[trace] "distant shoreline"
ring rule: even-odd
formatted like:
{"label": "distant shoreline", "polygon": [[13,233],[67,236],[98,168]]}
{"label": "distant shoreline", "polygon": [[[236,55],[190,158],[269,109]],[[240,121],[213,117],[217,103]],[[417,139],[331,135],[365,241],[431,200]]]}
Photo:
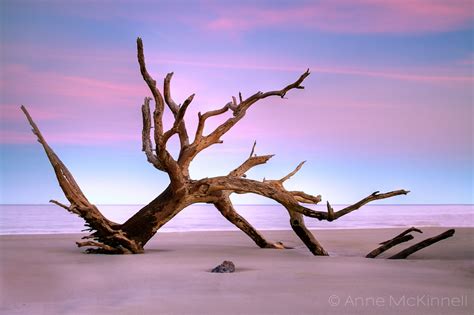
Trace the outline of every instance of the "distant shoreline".
{"label": "distant shoreline", "polygon": [[[326,222],[311,218],[306,218],[305,222],[308,228],[318,230],[351,229],[372,229],[406,227],[416,226],[421,227],[474,227],[474,211],[472,206],[454,205],[420,206],[368,205],[334,222]],[[79,233],[85,229],[83,220],[76,216],[55,205],[0,205],[0,235],[37,234],[70,234]],[[160,229],[158,233],[197,231],[237,231],[236,227],[225,219],[212,205],[193,205],[180,213]],[[240,205],[235,208],[244,218],[260,231],[291,230],[288,214],[285,208],[279,205]],[[99,207],[102,213],[109,219],[120,224],[124,222],[142,208],[137,205],[108,206],[103,205]],[[321,211],[327,211],[325,204],[314,208]],[[334,206],[336,210],[340,206]]]}
{"label": "distant shoreline", "polygon": [[[380,203],[374,202],[369,204],[364,205],[364,207],[379,206],[474,206],[474,204],[456,203],[447,203],[443,204],[439,203],[435,204],[426,203],[410,204],[402,204]],[[0,206],[51,206],[58,207],[51,203],[37,203],[39,204],[33,203],[31,204],[27,203],[23,204],[20,203],[16,204],[0,204]],[[134,203],[128,204],[111,204],[105,203],[103,204],[95,204],[98,206],[144,206],[147,204],[139,204],[141,203],[133,204]],[[272,203],[268,204],[234,204],[234,206],[279,206],[284,207],[277,203]],[[335,203],[331,205],[338,206],[346,206],[350,204],[341,204]],[[203,206],[214,207],[213,205],[209,204],[199,204],[199,206]],[[317,205],[321,206],[322,204]]]}
{"label": "distant shoreline", "polygon": [[[323,231],[342,230],[346,231],[355,230],[397,230],[412,227],[407,225],[408,226],[386,226],[344,227],[332,227],[311,228],[310,231]],[[61,232],[53,233],[55,232],[35,233],[23,233],[0,233],[0,238],[6,236],[31,236],[36,235],[49,236],[47,235],[55,236],[68,235],[66,236],[75,235],[81,236],[90,234],[89,233],[83,232]],[[163,230],[158,230],[157,233],[159,234],[166,233],[164,234],[177,233],[208,233],[206,232],[215,233],[229,233],[227,232],[233,233],[235,232],[240,233],[244,233],[239,230],[235,228],[236,229],[229,229],[225,230],[217,229],[202,229],[175,231]],[[417,228],[442,229],[448,229],[452,228],[457,229],[474,229],[474,227],[458,226],[459,227],[448,226],[416,225]],[[290,232],[293,230],[290,228],[286,229],[259,229],[260,232]]]}

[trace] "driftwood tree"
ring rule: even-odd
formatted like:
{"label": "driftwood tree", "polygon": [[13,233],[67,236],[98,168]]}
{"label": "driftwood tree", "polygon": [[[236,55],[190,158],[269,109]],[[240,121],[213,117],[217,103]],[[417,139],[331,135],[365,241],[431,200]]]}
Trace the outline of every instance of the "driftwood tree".
{"label": "driftwood tree", "polygon": [[[84,219],[91,234],[76,245],[89,247],[88,252],[107,253],[111,254],[142,253],[146,244],[161,227],[187,206],[197,203],[213,204],[222,215],[250,237],[261,248],[283,248],[283,244],[269,242],[236,211],[229,197],[233,193],[242,194],[253,193],[275,200],[288,210],[292,229],[314,255],[329,255],[304,224],[304,216],[321,220],[333,221],[351,212],[372,201],[407,194],[407,190],[398,190],[385,193],[375,192],[352,205],[335,212],[327,202],[327,212],[312,210],[302,204],[318,204],[321,200],[321,196],[316,196],[300,191],[289,191],[284,188],[284,183],[300,170],[304,162],[300,163],[293,171],[280,179],[259,181],[246,178],[246,172],[256,166],[266,163],[273,155],[258,155],[254,153],[255,143],[247,160],[226,175],[208,178],[196,179],[190,178],[189,167],[194,158],[202,151],[217,143],[222,143],[221,138],[244,117],[251,106],[263,99],[275,96],[283,98],[292,89],[303,89],[302,83],[310,74],[309,70],[305,72],[294,82],[279,90],[256,93],[247,98],[235,97],[221,108],[198,115],[198,123],[193,140],[191,142],[184,118],[187,109],[193,100],[194,94],[190,95],[180,106],[172,99],[170,88],[173,72],[166,75],[162,91],[158,88],[157,83],[149,73],[146,67],[142,40],[138,37],[137,42],[138,61],[141,73],[153,97],[146,97],[142,106],[143,127],[142,134],[142,147],[147,159],[155,168],[168,174],[170,183],[163,192],[124,223],[120,224],[108,220],[85,196],[69,171],[50,147],[24,106],[21,107],[39,141],[43,147],[55,171],[59,184],[71,205],[65,205],[53,200],[50,201],[60,206]],[[231,113],[229,117],[210,133],[204,134],[206,120],[226,113]],[[180,149],[178,158],[174,159],[166,147],[170,138],[175,135],[179,137]],[[163,115],[166,106],[174,116],[174,123],[169,130],[165,130],[163,123]],[[152,114],[149,107],[152,100],[154,108]]]}

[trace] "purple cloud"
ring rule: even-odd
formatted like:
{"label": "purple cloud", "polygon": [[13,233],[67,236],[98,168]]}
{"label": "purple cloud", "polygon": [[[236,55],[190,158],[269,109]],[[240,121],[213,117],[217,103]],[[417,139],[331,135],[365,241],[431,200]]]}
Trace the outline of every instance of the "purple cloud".
{"label": "purple cloud", "polygon": [[471,1],[467,0],[440,1],[426,0],[387,0],[383,1],[371,0],[358,0],[354,1],[338,0],[323,0],[318,2],[303,3],[297,2],[290,6],[276,8],[271,6],[255,5],[236,5],[231,8],[215,6],[209,7],[217,12],[217,17],[203,21],[203,27],[211,31],[237,33],[264,28],[296,28],[301,27],[323,31],[343,33],[419,33],[448,31],[468,27],[473,22],[474,12]]}

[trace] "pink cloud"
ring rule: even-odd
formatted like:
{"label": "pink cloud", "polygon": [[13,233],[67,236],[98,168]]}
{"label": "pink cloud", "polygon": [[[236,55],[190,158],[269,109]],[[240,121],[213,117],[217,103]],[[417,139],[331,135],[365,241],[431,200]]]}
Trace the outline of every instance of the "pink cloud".
{"label": "pink cloud", "polygon": [[133,96],[142,97],[147,89],[142,85],[134,85],[108,81],[85,77],[75,76],[54,72],[49,72],[35,71],[24,65],[16,64],[10,64],[4,66],[3,72],[4,76],[2,89],[7,92],[19,94],[24,93],[46,95],[51,95],[74,97],[87,100],[93,98],[109,99],[119,94],[129,97]]}
{"label": "pink cloud", "polygon": [[[2,127],[0,131],[0,143],[32,143],[36,140],[27,127],[26,119],[20,109],[20,105],[25,105],[39,125],[48,141],[52,143],[87,144],[100,144],[117,143],[125,141],[136,141],[139,146],[141,122],[140,106],[144,97],[151,94],[137,71],[136,78],[125,78],[125,82],[120,82],[81,76],[76,76],[50,71],[38,71],[21,64],[9,64],[4,66],[3,79],[0,86],[2,98],[0,105],[0,122]],[[183,92],[178,91],[197,86],[193,81],[177,75],[173,85],[175,100],[179,103],[182,99]],[[169,117],[165,117],[165,126],[170,125]],[[133,120],[126,118],[134,116]],[[183,93],[191,93],[189,90]]]}
{"label": "pink cloud", "polygon": [[[21,104],[0,104],[1,120],[4,121],[15,121],[24,120],[25,118],[24,114],[21,112],[20,107]],[[35,108],[35,120],[39,121],[54,120],[64,118],[65,116],[64,114],[57,111],[53,111],[49,109],[39,108]]]}
{"label": "pink cloud", "polygon": [[[91,131],[82,130],[79,132],[68,131],[59,133],[55,132],[51,133],[42,132],[49,144],[67,144],[90,145],[95,145],[117,143],[119,144],[125,141],[132,141],[136,142],[138,147],[140,142],[141,136],[138,132],[104,132],[103,130]],[[0,142],[4,144],[25,144],[34,143],[36,140],[35,136],[30,132],[25,132],[9,130],[0,130]]]}
{"label": "pink cloud", "polygon": [[314,3],[297,5],[283,8],[250,6],[240,6],[231,8],[216,8],[218,17],[204,22],[203,28],[213,31],[224,31],[234,33],[239,33],[255,29],[272,27],[289,28],[298,26],[325,31],[347,33],[418,33],[448,31],[467,27],[472,23],[474,15],[472,2],[468,0],[437,1],[429,0],[360,0],[356,1],[338,0],[325,0]]}

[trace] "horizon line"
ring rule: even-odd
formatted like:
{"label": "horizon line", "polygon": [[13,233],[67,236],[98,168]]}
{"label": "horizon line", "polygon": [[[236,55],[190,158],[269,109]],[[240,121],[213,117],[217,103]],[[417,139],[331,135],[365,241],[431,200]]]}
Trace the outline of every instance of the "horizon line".
{"label": "horizon line", "polygon": [[[474,203],[401,203],[395,204],[377,203],[365,204],[364,207],[367,206],[381,205],[390,206],[426,206],[453,205],[474,206]],[[49,203],[0,203],[0,206],[45,206],[47,205],[56,206],[55,204]],[[95,204],[98,206],[144,206],[148,204],[135,203],[115,204],[102,203],[104,204]],[[283,206],[277,203],[269,204],[265,204],[234,204],[234,206]],[[196,203],[192,205],[209,206],[213,206],[212,204],[202,203]],[[351,203],[335,203],[331,205],[351,205]],[[320,204],[315,204],[318,206],[326,206],[322,203]]]}

